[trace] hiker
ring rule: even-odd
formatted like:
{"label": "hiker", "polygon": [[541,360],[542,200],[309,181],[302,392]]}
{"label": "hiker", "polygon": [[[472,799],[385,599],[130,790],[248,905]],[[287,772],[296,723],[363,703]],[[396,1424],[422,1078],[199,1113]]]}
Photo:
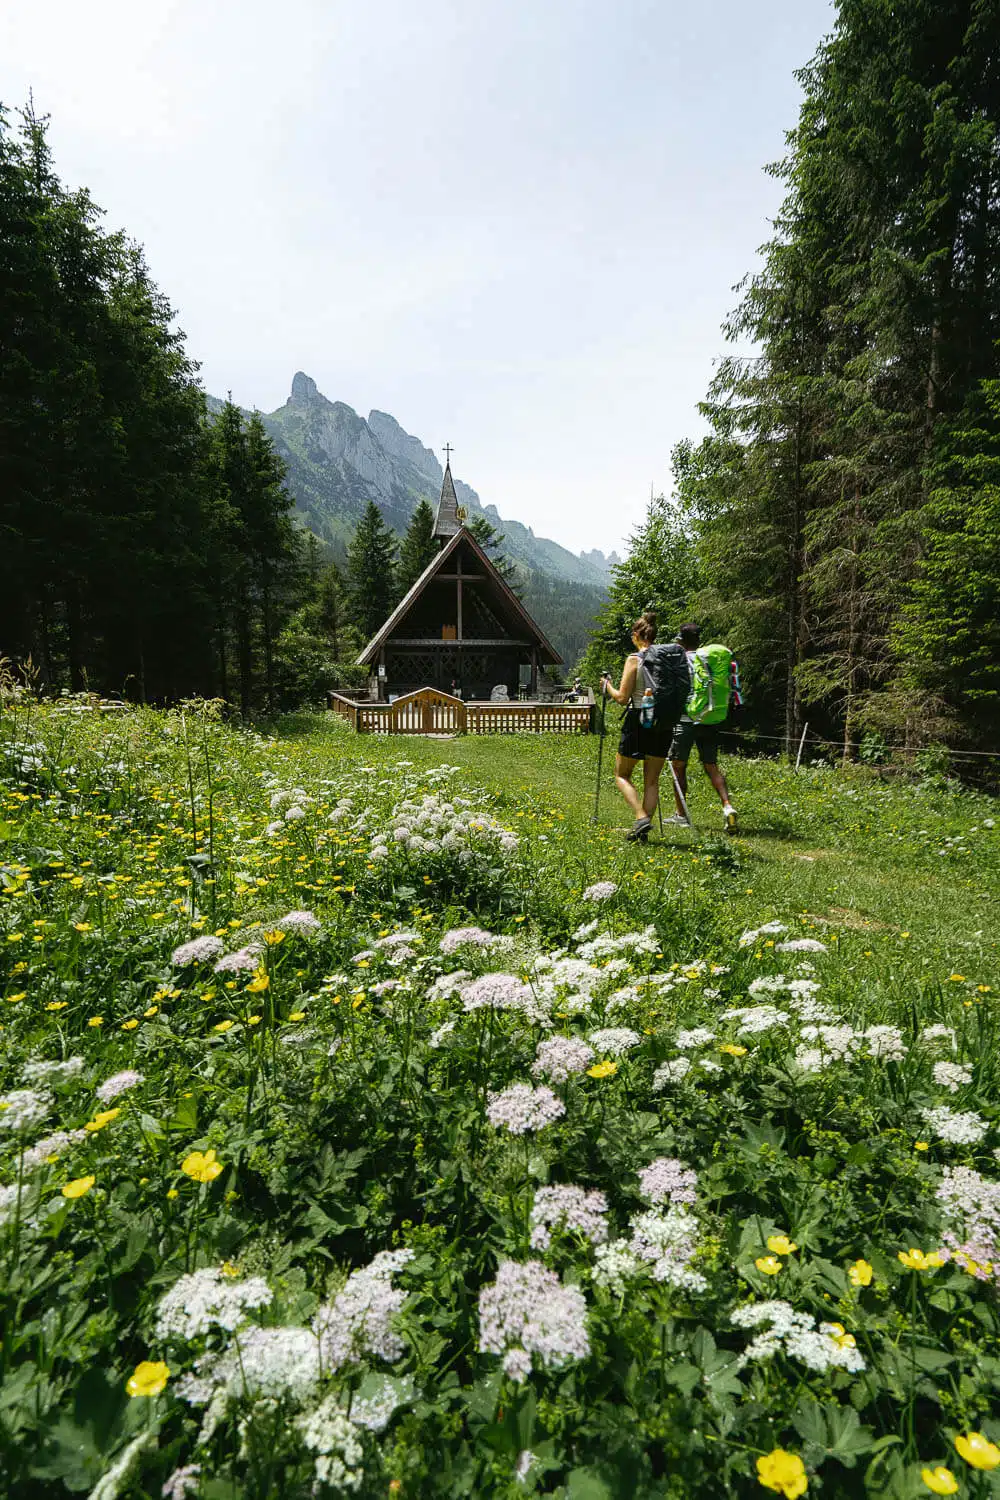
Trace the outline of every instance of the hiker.
{"label": "hiker", "polygon": [[704,771],[721,799],[725,827],[730,834],[736,832],[737,818],[724,777],[718,765],[719,737],[733,705],[741,705],[738,667],[727,647],[717,644],[700,649],[700,626],[687,622],[678,631],[677,642],[685,651],[691,672],[691,690],[684,711],[674,729],[669,749],[675,781],[676,814],[667,821],[690,827],[686,808],[687,784],[686,769],[692,746],[696,746]]}
{"label": "hiker", "polygon": [[[657,619],[654,612],[648,609],[634,624],[630,634],[636,653],[627,657],[619,688],[615,689],[606,673],[602,675],[602,685],[612,699],[626,708],[615,766],[615,781],[636,820],[626,839],[631,842],[646,842],[659,798],[659,781],[670,747],[673,727],[686,700],[689,687],[688,663],[685,652],[677,643],[656,647]],[[641,799],[631,779],[639,761],[643,763],[643,789]]]}

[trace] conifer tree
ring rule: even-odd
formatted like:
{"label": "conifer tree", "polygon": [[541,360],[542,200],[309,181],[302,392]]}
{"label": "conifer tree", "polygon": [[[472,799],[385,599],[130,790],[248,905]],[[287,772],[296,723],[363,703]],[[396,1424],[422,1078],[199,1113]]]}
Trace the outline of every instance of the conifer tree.
{"label": "conifer tree", "polygon": [[396,546],[393,534],[386,525],[376,504],[369,500],[348,549],[348,584],[352,618],[365,641],[374,634],[389,615],[397,596],[395,577]]}
{"label": "conifer tree", "polygon": [[425,500],[421,500],[416,507],[400,546],[398,573],[398,588],[401,595],[405,594],[438,553],[438,545],[433,535],[435,518],[433,507]]}

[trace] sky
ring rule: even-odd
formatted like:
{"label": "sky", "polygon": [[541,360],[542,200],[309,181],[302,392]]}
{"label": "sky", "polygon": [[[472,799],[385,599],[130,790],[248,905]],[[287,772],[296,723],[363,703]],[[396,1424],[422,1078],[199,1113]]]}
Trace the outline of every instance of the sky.
{"label": "sky", "polygon": [[795,76],[833,25],[832,0],[420,0],[85,0],[0,7],[0,103],[18,107],[33,89],[36,109],[51,116],[50,141],[62,180],[89,189],[111,228],[124,228],[144,246],[154,278],[172,302],[207,391],[268,412],[285,402],[296,370],[310,374],[329,399],[389,412],[436,453],[453,444],[453,471],[502,513],[575,550],[618,548],[643,517],[651,490],[670,493],[672,446],[705,430],[697,408],[725,345],[721,325],[780,205],[781,186],[762,169],[780,156],[801,99]]}

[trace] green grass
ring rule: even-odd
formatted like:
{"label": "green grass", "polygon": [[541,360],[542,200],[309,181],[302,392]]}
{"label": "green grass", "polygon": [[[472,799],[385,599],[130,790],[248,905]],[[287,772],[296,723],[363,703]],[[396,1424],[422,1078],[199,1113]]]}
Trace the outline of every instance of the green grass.
{"label": "green grass", "polygon": [[[92,1493],[104,1500],[149,1500],[184,1465],[201,1464],[196,1500],[311,1500],[318,1472],[302,1423],[335,1433],[358,1499],[745,1500],[773,1449],[790,1488],[830,1500],[917,1500],[923,1465],[949,1464],[969,1496],[998,1495],[1000,1474],[968,1466],[955,1440],[973,1431],[998,1446],[1000,1206],[1000,1032],[996,1011],[1000,818],[993,800],[950,784],[733,757],[725,762],[741,833],[724,837],[717,800],[695,765],[690,776],[694,827],[630,846],[607,741],[599,822],[594,826],[595,738],[357,738],[332,716],[295,715],[262,733],[233,730],[202,710],[108,714],[23,701],[0,717],[0,1475],[18,1500]],[[541,1313],[578,1325],[571,1357],[536,1350],[524,1380],[503,1373],[499,1351],[485,1346],[480,1301],[508,1263],[549,1280]],[[540,1045],[592,1042],[592,1067],[553,1079],[558,1118],[520,1136],[489,1120],[489,1096],[539,1079]],[[158,1308],[195,1271],[235,1290],[266,1282],[269,1302],[233,1329],[164,1327]],[[548,1247],[531,1240],[532,1214],[553,1186],[599,1195],[624,1282],[610,1280],[586,1235],[556,1231]],[[777,1299],[814,1330],[820,1360],[749,1354],[744,1310]],[[321,1307],[359,1342],[293,1381],[255,1348],[272,1335],[316,1347],[308,1326]],[[374,1258],[391,1249],[411,1256],[393,1272],[398,1310],[379,1339],[350,1310]],[[689,1203],[652,1208],[640,1174],[661,1158],[696,1181]],[[227,955],[254,947],[239,970],[172,956],[178,945],[214,936]],[[472,980],[498,970],[513,1003],[466,1007]],[[382,1432],[356,1425],[357,1402],[381,1392],[396,1408]],[[980,1205],[960,1224],[940,1196],[954,1171]],[[198,1367],[217,1393],[211,1422],[184,1384]],[[487,927],[501,946],[450,948],[458,927]],[[108,1099],[101,1085],[125,1069],[142,1074]],[[586,891],[598,881],[617,888],[598,903]]]}
{"label": "green grass", "polygon": [[[309,761],[331,759],[336,766],[392,764],[403,758],[417,766],[458,765],[530,825],[562,819],[562,837],[591,880],[625,872],[653,882],[668,872],[673,889],[689,895],[708,858],[729,867],[735,854],[741,876],[726,883],[724,898],[733,929],[756,924],[769,917],[809,915],[836,932],[869,933],[880,942],[904,941],[930,963],[959,964],[998,980],[997,957],[1000,938],[1000,809],[995,799],[948,782],[886,779],[866,768],[807,767],[797,772],[778,760],[729,756],[722,762],[741,821],[738,838],[724,840],[719,802],[695,760],[688,769],[693,830],[655,830],[644,851],[623,843],[632,819],[613,781],[614,741],[605,741],[597,827],[593,825],[598,751],[597,737],[469,736],[448,740],[346,735],[337,722],[304,717],[279,725],[278,733]],[[664,810],[673,812],[668,784],[664,789]],[[997,828],[983,826],[995,816]]]}

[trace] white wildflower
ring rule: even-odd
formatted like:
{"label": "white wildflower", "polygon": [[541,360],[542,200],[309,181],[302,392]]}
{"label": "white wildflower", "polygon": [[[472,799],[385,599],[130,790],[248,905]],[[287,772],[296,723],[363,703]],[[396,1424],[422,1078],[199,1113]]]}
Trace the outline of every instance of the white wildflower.
{"label": "white wildflower", "polygon": [[446,933],[438,946],[443,954],[450,955],[461,947],[486,948],[495,943],[496,935],[482,928],[475,926],[467,926],[453,929]]}
{"label": "white wildflower", "polygon": [[775,952],[801,952],[824,953],[828,951],[827,946],[818,940],[809,938],[798,938],[775,944]]}
{"label": "white wildflower", "polygon": [[986,1121],[979,1115],[972,1111],[962,1112],[954,1111],[945,1105],[923,1111],[923,1118],[940,1139],[947,1143],[959,1145],[976,1144],[984,1138],[989,1127]]}
{"label": "white wildflower", "polygon": [[679,1204],[693,1204],[696,1200],[697,1173],[676,1158],[657,1158],[639,1173],[639,1190],[642,1197],[656,1205],[666,1201]]}
{"label": "white wildflower", "polygon": [[555,1036],[539,1043],[532,1069],[533,1076],[544,1076],[556,1083],[565,1082],[572,1074],[584,1072],[594,1060],[595,1054],[592,1048],[581,1039],[573,1036]]}
{"label": "white wildflower", "polygon": [[705,1027],[696,1027],[691,1029],[679,1031],[675,1038],[675,1045],[682,1050],[693,1050],[706,1045],[715,1039],[716,1033]]}
{"label": "white wildflower", "polygon": [[261,1277],[234,1278],[211,1266],[182,1276],[164,1295],[157,1305],[155,1327],[158,1338],[168,1342],[172,1340],[191,1341],[217,1326],[232,1333],[245,1322],[249,1311],[269,1306],[274,1297],[266,1281]]}
{"label": "white wildflower", "polygon": [[614,1057],[619,1057],[643,1043],[640,1034],[628,1028],[603,1028],[590,1033],[588,1040],[597,1052],[608,1054]]}
{"label": "white wildflower", "polygon": [[394,1320],[406,1299],[406,1291],[393,1286],[391,1278],[413,1259],[414,1251],[407,1249],[380,1252],[369,1265],[351,1273],[346,1284],[331,1302],[321,1307],[313,1318],[312,1326],[320,1342],[324,1367],[328,1370],[335,1370],[373,1355],[390,1363],[401,1357],[405,1346],[394,1328]]}
{"label": "white wildflower", "polygon": [[661,1064],[655,1071],[652,1082],[653,1092],[660,1092],[670,1085],[682,1082],[692,1067],[691,1059],[685,1057],[677,1057]]}
{"label": "white wildflower", "polygon": [[602,1243],[607,1239],[607,1198],[602,1192],[569,1185],[556,1185],[538,1188],[531,1211],[531,1247],[537,1250],[550,1247],[553,1230],[558,1229],[578,1233],[594,1245]]}
{"label": "white wildflower", "polygon": [[563,1285],[558,1276],[535,1259],[522,1264],[507,1260],[499,1266],[495,1283],[481,1289],[479,1297],[480,1336],[479,1347],[482,1352],[504,1355],[503,1367],[509,1377],[520,1383],[530,1371],[534,1355],[544,1368],[561,1369],[572,1360],[584,1358],[591,1350],[586,1325],[586,1301],[578,1286]]}
{"label": "white wildflower", "polygon": [[934,1063],[932,1070],[932,1076],[935,1083],[955,1093],[972,1081],[972,1067],[945,1061]]}
{"label": "white wildflower", "polygon": [[108,1103],[121,1094],[139,1085],[145,1081],[145,1075],[133,1069],[126,1069],[112,1075],[99,1085],[95,1092],[98,1099],[104,1103]]}
{"label": "white wildflower", "polygon": [[221,939],[212,935],[205,935],[193,939],[177,947],[171,955],[171,962],[176,967],[182,967],[192,964],[212,961],[222,954],[224,945]]}
{"label": "white wildflower", "polygon": [[363,1449],[355,1426],[340,1409],[336,1396],[330,1394],[311,1412],[298,1417],[295,1423],[305,1446],[315,1454],[315,1477],[320,1484],[344,1491],[357,1491],[363,1482]]}
{"label": "white wildflower", "polygon": [[547,1086],[541,1085],[534,1088],[527,1084],[516,1084],[502,1092],[489,1092],[486,1113],[489,1123],[497,1128],[505,1128],[513,1135],[521,1135],[532,1130],[541,1130],[565,1114],[565,1105]]}
{"label": "white wildflower", "polygon": [[53,1096],[47,1092],[27,1089],[19,1089],[0,1096],[0,1132],[19,1133],[37,1126],[49,1112],[53,1105]]}
{"label": "white wildflower", "polygon": [[202,1465],[195,1463],[177,1469],[169,1477],[162,1487],[161,1494],[164,1500],[185,1500],[189,1496],[195,1494],[199,1486]]}
{"label": "white wildflower", "polygon": [[57,1087],[61,1084],[71,1082],[78,1078],[84,1067],[84,1059],[78,1055],[63,1061],[32,1060],[24,1064],[21,1075],[24,1081],[33,1086],[46,1085]]}
{"label": "white wildflower", "polygon": [[589,902],[597,903],[609,900],[617,893],[618,887],[616,883],[611,881],[600,881],[586,888],[582,893],[582,899]]}
{"label": "white wildflower", "polygon": [[744,931],[739,940],[739,946],[744,947],[752,945],[762,936],[769,936],[786,932],[788,930],[785,924],[773,920],[757,929]]}

